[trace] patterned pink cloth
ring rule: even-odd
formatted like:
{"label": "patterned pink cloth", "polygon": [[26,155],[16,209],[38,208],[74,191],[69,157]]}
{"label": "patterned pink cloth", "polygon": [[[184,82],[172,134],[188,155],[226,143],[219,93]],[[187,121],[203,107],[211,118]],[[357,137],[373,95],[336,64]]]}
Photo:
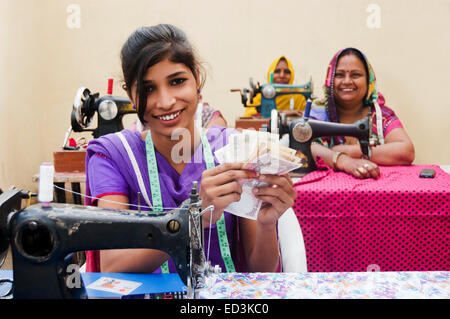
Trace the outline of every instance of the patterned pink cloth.
{"label": "patterned pink cloth", "polygon": [[[410,166],[380,167],[381,176],[378,180],[370,179],[361,180],[344,173],[330,170],[321,170],[310,173],[294,184],[298,194],[294,207],[303,233],[308,263],[308,272],[344,272],[373,270],[386,271],[450,271],[450,176],[437,166],[431,165],[415,165]],[[418,177],[422,168],[432,168],[436,170],[436,177],[432,179]]]}

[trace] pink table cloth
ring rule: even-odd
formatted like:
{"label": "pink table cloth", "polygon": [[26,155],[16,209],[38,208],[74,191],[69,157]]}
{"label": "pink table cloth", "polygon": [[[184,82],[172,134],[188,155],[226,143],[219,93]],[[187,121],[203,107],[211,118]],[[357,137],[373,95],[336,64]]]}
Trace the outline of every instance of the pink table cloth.
{"label": "pink table cloth", "polygon": [[[305,176],[294,185],[298,195],[294,207],[304,237],[307,259],[308,271],[313,272],[395,271],[450,271],[450,175],[435,165],[414,165],[412,166],[380,167],[381,176],[378,180],[370,179],[361,180],[344,173],[327,169],[313,172]],[[437,171],[434,179],[419,178],[419,173],[424,168],[432,168]]]}

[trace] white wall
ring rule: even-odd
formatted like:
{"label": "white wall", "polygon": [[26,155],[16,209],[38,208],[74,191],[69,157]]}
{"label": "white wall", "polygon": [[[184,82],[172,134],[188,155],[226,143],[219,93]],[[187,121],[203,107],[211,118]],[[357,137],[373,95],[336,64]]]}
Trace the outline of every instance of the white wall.
{"label": "white wall", "polygon": [[[41,162],[53,160],[52,153],[59,148],[69,125],[73,98],[78,87],[85,86],[94,92],[106,93],[107,77],[115,78],[114,94],[122,96],[119,52],[122,44],[130,33],[139,26],[161,23],[172,23],[182,28],[188,35],[206,65],[208,76],[203,93],[204,100],[221,110],[231,126],[236,117],[244,113],[239,94],[228,92],[231,88],[248,86],[249,77],[264,83],[269,63],[282,53],[292,60],[296,73],[296,83],[302,83],[313,77],[315,92],[321,95],[327,65],[336,51],[347,46],[356,46],[367,55],[376,72],[379,88],[386,98],[387,104],[396,111],[414,142],[416,147],[416,164],[450,164],[450,150],[446,137],[449,131],[450,107],[447,96],[450,67],[450,0],[395,0],[313,0],[246,1],[238,0],[128,0],[1,0],[0,8],[0,189],[13,185],[29,189],[36,189],[30,178],[38,171]],[[369,28],[374,12],[366,12],[372,2],[379,10],[380,28]],[[80,9],[80,14],[66,12],[71,3]],[[80,28],[71,28],[70,22],[80,22]]]}

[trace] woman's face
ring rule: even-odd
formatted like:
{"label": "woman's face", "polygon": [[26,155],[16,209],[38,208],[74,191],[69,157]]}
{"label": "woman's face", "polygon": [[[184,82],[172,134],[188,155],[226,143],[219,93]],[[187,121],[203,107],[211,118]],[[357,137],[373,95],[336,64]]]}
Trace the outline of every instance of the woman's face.
{"label": "woman's face", "polygon": [[289,82],[291,78],[291,72],[286,61],[287,60],[281,59],[278,63],[273,73],[273,83],[284,84],[289,84]]}
{"label": "woman's face", "polygon": [[363,63],[359,58],[352,54],[348,54],[341,57],[337,64],[334,81],[334,94],[337,104],[341,106],[357,104],[362,103],[367,93],[368,88],[367,83],[367,74]]}
{"label": "woman's face", "polygon": [[[199,86],[191,70],[185,64],[171,62],[168,58],[149,68],[143,78],[143,85],[147,95],[147,103],[144,118],[147,123],[145,125],[150,128],[155,140],[159,136],[171,137],[175,129],[180,128],[184,128],[188,129],[192,132],[194,125],[194,116],[196,111],[198,100],[198,90]],[[136,91],[135,87],[132,92]]]}

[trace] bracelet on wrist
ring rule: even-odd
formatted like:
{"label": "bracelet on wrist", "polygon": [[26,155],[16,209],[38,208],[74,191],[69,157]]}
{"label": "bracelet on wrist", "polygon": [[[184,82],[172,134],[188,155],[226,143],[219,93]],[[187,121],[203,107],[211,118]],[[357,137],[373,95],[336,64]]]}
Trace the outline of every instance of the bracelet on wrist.
{"label": "bracelet on wrist", "polygon": [[334,153],[332,161],[333,165],[333,170],[337,171],[338,170],[337,167],[337,162],[340,156],[342,155],[346,155],[346,153],[339,151]]}

